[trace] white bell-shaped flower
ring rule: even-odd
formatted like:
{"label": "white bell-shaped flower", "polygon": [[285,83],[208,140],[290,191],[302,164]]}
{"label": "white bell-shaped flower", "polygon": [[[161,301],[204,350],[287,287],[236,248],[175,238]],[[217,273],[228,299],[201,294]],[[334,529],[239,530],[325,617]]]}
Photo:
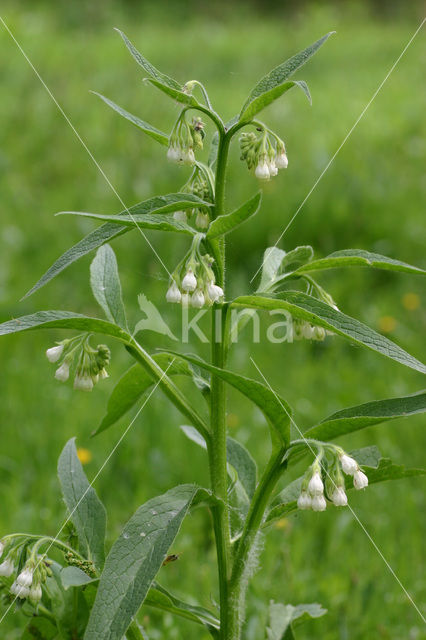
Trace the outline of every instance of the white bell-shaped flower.
{"label": "white bell-shaped flower", "polygon": [[283,151],[277,155],[275,161],[276,167],[279,169],[284,169],[288,167],[288,159],[286,154],[285,151]]}
{"label": "white bell-shaped flower", "polygon": [[219,286],[213,283],[214,282],[209,282],[207,286],[207,291],[208,295],[212,302],[215,302],[221,298],[224,294],[223,289]]}
{"label": "white bell-shaped flower", "polygon": [[270,174],[267,163],[264,161],[258,164],[255,170],[255,175],[258,179],[263,180],[269,180],[270,178]]}
{"label": "white bell-shaped flower", "polygon": [[42,588],[40,584],[35,584],[37,585],[33,585],[30,589],[29,597],[30,601],[34,604],[37,604],[42,598]]}
{"label": "white bell-shaped flower", "polygon": [[177,303],[181,302],[181,293],[175,281],[173,281],[166,294],[166,298],[167,302],[173,303]]}
{"label": "white bell-shaped flower", "polygon": [[191,298],[191,305],[196,308],[201,308],[204,306],[205,302],[205,298],[203,292],[199,289],[197,289],[193,294]]}
{"label": "white bell-shaped flower", "polygon": [[181,154],[179,149],[174,145],[170,145],[167,152],[167,159],[173,162],[179,162]]}
{"label": "white bell-shaped flower", "polygon": [[184,223],[187,223],[187,214],[185,211],[181,210],[174,212],[173,217],[176,221]]}
{"label": "white bell-shaped flower", "polygon": [[315,471],[310,480],[308,485],[308,489],[309,493],[313,496],[322,495],[324,490],[324,486],[319,471]]}
{"label": "white bell-shaped flower", "polygon": [[30,593],[30,588],[28,587],[23,586],[19,584],[18,584],[16,580],[12,585],[10,589],[10,592],[21,599],[24,599],[28,597]]}
{"label": "white bell-shaped flower", "polygon": [[53,363],[57,362],[60,358],[62,354],[64,349],[64,345],[61,344],[50,348],[46,350],[46,356],[49,361],[49,362]]}
{"label": "white bell-shaped flower", "polygon": [[16,583],[21,586],[25,587],[29,587],[32,585],[33,579],[33,570],[27,567],[17,576]]}
{"label": "white bell-shaped flower", "polygon": [[346,506],[348,503],[347,496],[345,492],[343,487],[336,487],[331,496],[332,503],[336,506]]}
{"label": "white bell-shaped flower", "polygon": [[312,509],[315,511],[322,511],[326,510],[326,501],[323,494],[319,494],[321,495],[317,495],[313,496],[312,501]]}
{"label": "white bell-shaped flower", "polygon": [[306,510],[311,508],[312,506],[312,498],[307,492],[302,490],[298,498],[297,503],[298,508],[302,510]]}
{"label": "white bell-shaped flower", "polygon": [[66,382],[67,381],[69,377],[70,369],[69,365],[67,362],[63,362],[58,368],[55,373],[55,379],[56,379],[62,382]]}
{"label": "white bell-shaped flower", "polygon": [[360,490],[366,488],[368,485],[368,479],[367,475],[360,470],[359,469],[354,473],[353,478],[353,484],[355,489]]}
{"label": "white bell-shaped flower", "polygon": [[342,454],[339,459],[340,459],[340,462],[343,472],[348,475],[353,475],[358,469],[358,463],[352,458],[346,454]]}
{"label": "white bell-shaped flower", "polygon": [[191,292],[195,290],[197,286],[197,280],[192,270],[193,269],[188,269],[188,270],[184,277],[182,281],[182,289],[186,292]]}
{"label": "white bell-shaped flower", "polygon": [[206,229],[209,225],[209,215],[200,211],[197,214],[195,223],[198,228],[201,229]]}
{"label": "white bell-shaped flower", "polygon": [[92,379],[90,375],[85,373],[82,375],[76,375],[74,380],[74,384],[73,386],[75,390],[80,390],[88,392],[92,391],[94,384]]}
{"label": "white bell-shaped flower", "polygon": [[13,562],[10,559],[6,558],[0,565],[0,576],[6,577],[10,577],[13,573],[15,569]]}

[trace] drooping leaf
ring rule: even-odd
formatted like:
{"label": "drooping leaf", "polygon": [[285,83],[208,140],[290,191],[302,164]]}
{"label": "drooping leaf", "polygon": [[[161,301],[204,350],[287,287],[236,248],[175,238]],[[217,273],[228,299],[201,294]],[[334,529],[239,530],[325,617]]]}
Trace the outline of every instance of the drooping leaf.
{"label": "drooping leaf", "polygon": [[348,339],[354,343],[368,348],[422,373],[426,373],[426,366],[393,342],[362,323],[319,300],[302,292],[290,291],[280,294],[278,298],[255,296],[242,296],[233,301],[232,306],[239,308],[254,308],[266,310],[281,309],[290,313],[293,317],[302,319],[331,331]]}
{"label": "drooping leaf", "polygon": [[167,147],[169,140],[168,136],[163,132],[129,112],[98,92],[93,91],[93,93],[98,96],[109,106],[122,116],[131,122],[143,131],[149,136]]}
{"label": "drooping leaf", "polygon": [[42,311],[5,322],[0,325],[0,335],[4,335],[29,330],[54,328],[73,329],[95,333],[99,333],[120,339],[125,342],[130,342],[131,336],[118,326],[107,321],[89,317],[72,312],[55,310],[50,311]]}
{"label": "drooping leaf", "polygon": [[78,458],[75,443],[74,437],[65,446],[58,460],[58,475],[64,500],[77,533],[80,546],[87,558],[93,562],[97,569],[101,570],[104,564],[105,556],[104,546],[105,542],[106,520],[106,510],[88,481]]}
{"label": "drooping leaf", "polygon": [[105,221],[112,224],[129,227],[138,227],[142,229],[147,229],[183,233],[189,235],[194,235],[198,232],[194,228],[183,222],[178,221],[171,217],[163,214],[152,215],[148,214],[120,214],[119,216],[113,215],[98,214],[86,212],[63,211],[56,215],[70,215]]}
{"label": "drooping leaf", "polygon": [[313,256],[313,249],[309,246],[300,246],[288,252],[286,252],[276,247],[271,247],[265,250],[262,266],[261,280],[258,292],[265,292],[272,287],[275,281],[279,282],[281,278],[279,275],[296,268],[310,261]]}
{"label": "drooping leaf", "polygon": [[289,271],[299,266],[300,265],[304,265],[312,260],[314,253],[312,247],[308,245],[309,246],[300,246],[286,253],[282,260],[281,265],[281,269],[284,273],[284,271]]}
{"label": "drooping leaf", "polygon": [[119,277],[116,257],[114,252],[110,245],[106,244],[99,248],[94,259],[91,264],[90,269],[90,277],[91,287],[95,298],[105,312],[108,320],[124,328],[128,327],[122,298],[121,285]]}
{"label": "drooping leaf", "polygon": [[177,89],[181,89],[181,85],[176,81],[167,75],[161,72],[152,65],[134,46],[123,32],[118,29],[114,29],[120,34],[132,56],[141,67],[153,78],[165,85]]}
{"label": "drooping leaf", "polygon": [[299,87],[303,92],[307,98],[310,104],[313,104],[308,86],[305,81],[288,81],[280,84],[270,90],[251,100],[251,101],[242,111],[240,117],[240,122],[248,122],[253,119],[254,116],[294,86]]}
{"label": "drooping leaf", "polygon": [[208,229],[206,236],[211,239],[224,235],[233,230],[252,216],[256,214],[259,209],[262,195],[259,191],[258,193],[237,209],[229,214],[222,215],[213,220]]}
{"label": "drooping leaf", "polygon": [[250,120],[253,116],[276,99],[289,88],[286,83],[287,79],[309,59],[317,51],[333,32],[330,32],[308,47],[272,70],[260,80],[251,92],[248,98],[241,109],[240,117],[240,121]]}
{"label": "drooping leaf", "polygon": [[[154,583],[149,591],[144,603],[145,605],[160,609],[190,620],[206,626],[211,632],[220,628],[220,622],[216,616],[208,610],[202,607],[185,602],[173,595],[157,583]],[[217,637],[215,633],[212,634]]]}
{"label": "drooping leaf", "polygon": [[276,436],[279,440],[281,446],[285,448],[288,445],[290,433],[290,416],[293,414],[291,409],[284,399],[281,398],[266,386],[259,382],[227,370],[221,369],[210,364],[197,357],[186,354],[175,354],[180,357],[219,377],[238,390],[255,404],[262,412],[271,426],[274,430]]}
{"label": "drooping leaf", "polygon": [[[46,284],[71,264],[90,252],[109,241],[130,231],[132,227],[106,223],[97,228],[63,254],[47,271],[40,279],[25,295],[23,299],[27,297],[39,289]],[[152,214],[159,213],[163,214],[195,207],[203,202],[197,197],[191,194],[179,193],[173,193],[162,196],[157,196],[137,204],[123,211],[119,215],[129,215],[129,211],[132,215],[141,214]]]}
{"label": "drooping leaf", "polygon": [[182,87],[177,88],[169,86],[155,79],[149,78],[148,77],[147,82],[151,84],[167,95],[175,100],[180,103],[190,107],[198,107],[201,105],[197,100],[192,94],[186,93],[182,91]]}
{"label": "drooping leaf", "polygon": [[127,628],[143,602],[179,530],[185,516],[199,489],[193,485],[181,485],[158,497],[152,499],[140,507],[130,519],[113,545],[107,558],[83,640],[121,640]]}
{"label": "drooping leaf", "polygon": [[310,428],[304,434],[305,437],[313,438],[324,441],[331,440],[341,435],[353,432],[366,427],[399,418],[426,412],[426,392],[420,392],[413,395],[370,402],[338,411],[327,418],[317,425]]}
{"label": "drooping leaf", "polygon": [[69,566],[63,568],[60,573],[61,582],[65,590],[69,589],[71,587],[75,587],[84,586],[97,580],[89,576],[83,571],[79,568],[75,566]]}
{"label": "drooping leaf", "polygon": [[286,632],[292,628],[295,623],[299,624],[310,618],[317,618],[326,614],[327,610],[317,603],[309,604],[301,604],[296,606],[290,605],[285,605],[271,601],[269,609],[269,624],[267,628],[267,640],[282,640],[289,637]]}
{"label": "drooping leaf", "polygon": [[[114,388],[108,401],[107,412],[100,425],[92,435],[97,435],[105,430],[112,425],[130,410],[141,397],[143,393],[152,387],[155,382],[146,370],[142,368],[138,363],[129,368],[120,379]],[[158,365],[164,370],[167,370],[167,376],[180,375],[192,376],[193,372],[188,363],[176,357],[171,364],[170,356],[163,354],[157,354],[152,357]]]}
{"label": "drooping leaf", "polygon": [[422,275],[426,275],[426,270],[420,268],[382,255],[359,249],[348,249],[334,252],[325,258],[315,260],[304,265],[298,268],[296,273],[303,273],[318,270],[337,268],[349,266],[363,266]]}

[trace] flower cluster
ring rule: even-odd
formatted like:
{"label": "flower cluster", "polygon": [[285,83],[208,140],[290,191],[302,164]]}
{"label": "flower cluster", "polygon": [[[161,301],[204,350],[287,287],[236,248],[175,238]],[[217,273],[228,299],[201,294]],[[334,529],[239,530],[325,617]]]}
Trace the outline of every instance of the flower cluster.
{"label": "flower cluster", "polygon": [[[299,340],[306,339],[310,340],[323,341],[327,335],[333,335],[333,332],[312,324],[308,321],[292,317],[291,322],[288,326],[287,335],[287,341],[291,343],[295,340]],[[315,282],[311,281],[308,291],[309,294],[314,295],[337,311],[338,309],[331,295],[327,292]]]}
{"label": "flower cluster", "polygon": [[173,129],[169,139],[169,145],[167,154],[167,158],[174,162],[193,165],[195,161],[195,157],[194,150],[203,149],[203,141],[205,134],[204,129],[204,125],[200,117],[193,118],[191,122],[187,122],[185,111],[182,111]]}
{"label": "flower cluster", "polygon": [[221,287],[215,284],[215,276],[212,268],[213,258],[207,254],[200,254],[199,242],[196,238],[189,254],[176,269],[172,275],[169,288],[166,294],[166,301],[173,303],[180,303],[185,307],[191,306],[197,308],[201,308],[205,305],[211,305],[219,300],[223,297],[224,293]]}
{"label": "flower cluster", "polygon": [[[42,598],[42,585],[48,576],[52,575],[50,567],[51,562],[45,556],[31,555],[30,559],[26,562],[14,580],[10,587],[10,593],[20,599],[28,599],[32,605],[36,606]],[[16,571],[18,563],[18,557],[21,552],[20,547],[23,545],[19,545],[8,553],[7,557],[0,565],[0,576],[6,578],[10,578]],[[0,557],[6,545],[0,541]]]}
{"label": "flower cluster", "polygon": [[255,174],[258,179],[263,180],[268,180],[278,174],[278,170],[287,168],[288,162],[284,142],[271,131],[265,128],[258,137],[254,132],[247,133],[243,133],[240,138],[241,160],[246,162],[249,170],[255,169]]}
{"label": "flower cluster", "polygon": [[353,487],[358,490],[368,487],[368,477],[361,470],[357,462],[345,453],[342,449],[329,445],[333,455],[333,461],[329,470],[325,471],[321,464],[322,453],[318,454],[314,462],[308,469],[302,481],[301,491],[297,501],[297,505],[299,509],[304,510],[311,509],[315,511],[324,511],[327,505],[326,496],[336,506],[345,506],[348,504],[343,473],[353,476]]}
{"label": "flower cluster", "polygon": [[[183,193],[190,193],[207,202],[214,203],[214,177],[210,168],[201,163],[197,163],[188,182],[179,190]],[[177,221],[187,223],[190,217],[194,218],[195,226],[201,230],[205,230],[209,226],[210,220],[208,207],[200,207],[190,209],[186,211],[178,211],[174,213],[174,217]]]}
{"label": "flower cluster", "polygon": [[105,367],[109,364],[110,358],[110,349],[105,345],[98,345],[94,349],[90,344],[90,334],[83,334],[71,339],[67,339],[57,343],[56,346],[47,349],[46,356],[51,363],[60,363],[55,373],[55,378],[61,382],[65,382],[69,379],[71,366],[76,358],[77,362],[74,380],[74,388],[86,391],[91,391],[93,387],[100,379],[107,378],[108,374]]}

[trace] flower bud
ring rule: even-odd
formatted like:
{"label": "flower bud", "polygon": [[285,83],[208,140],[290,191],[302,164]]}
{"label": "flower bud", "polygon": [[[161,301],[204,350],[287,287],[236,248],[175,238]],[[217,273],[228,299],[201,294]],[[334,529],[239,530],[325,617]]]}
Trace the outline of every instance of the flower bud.
{"label": "flower bud", "polygon": [[313,496],[312,501],[312,509],[315,511],[322,511],[326,510],[326,501],[323,495],[321,494],[322,495],[317,495]]}
{"label": "flower bud", "polygon": [[348,503],[347,496],[345,492],[343,487],[336,487],[331,496],[331,499],[335,506],[346,506]]}
{"label": "flower bud", "polygon": [[255,170],[255,175],[258,179],[263,180],[269,180],[270,178],[270,173],[268,167],[268,166],[264,160],[263,162],[258,164]]}
{"label": "flower bud", "polygon": [[320,473],[317,470],[312,476],[309,482],[308,487],[309,492],[312,496],[321,495],[323,494],[324,488]]}
{"label": "flower bud", "polygon": [[21,586],[24,587],[28,587],[28,588],[32,585],[33,579],[33,570],[27,567],[17,576],[16,583]]}
{"label": "flower bud", "polygon": [[99,373],[99,377],[100,379],[104,379],[109,378],[109,375],[105,368],[102,368]]}
{"label": "flower bud", "polygon": [[205,302],[205,298],[203,292],[199,289],[193,293],[193,294],[191,298],[191,305],[196,308],[201,308],[204,306]]}
{"label": "flower bud", "polygon": [[353,478],[353,483],[354,487],[356,490],[360,490],[366,488],[368,485],[368,479],[367,475],[360,470],[359,469],[354,473]]}
{"label": "flower bud", "polygon": [[93,388],[94,384],[92,378],[88,374],[78,375],[78,373],[75,377],[74,382],[74,389],[79,390],[90,392]]}
{"label": "flower bud", "polygon": [[353,475],[358,469],[358,463],[352,458],[346,454],[342,454],[339,459],[340,459],[340,462],[343,472],[348,475]]}
{"label": "flower bud", "polygon": [[192,148],[188,148],[187,150],[183,152],[180,159],[184,164],[187,164],[191,165],[195,163],[195,157],[194,152]]}
{"label": "flower bud", "polygon": [[284,169],[288,167],[288,159],[286,154],[284,150],[276,156],[275,161],[276,167],[279,169]]}
{"label": "flower bud", "polygon": [[64,361],[56,371],[55,373],[55,377],[58,381],[65,382],[68,380],[69,376],[70,368],[68,363]]}
{"label": "flower bud", "polygon": [[312,499],[310,495],[305,491],[302,490],[297,501],[297,505],[299,509],[304,510],[310,509],[312,505]]}
{"label": "flower bud", "polygon": [[187,223],[187,213],[184,211],[181,210],[179,211],[174,212],[173,217],[176,221],[184,223]]}
{"label": "flower bud", "polygon": [[323,341],[325,338],[326,333],[324,328],[316,326],[315,328],[314,326],[313,335],[314,339],[319,341]]}
{"label": "flower bud", "polygon": [[166,294],[166,298],[167,302],[173,303],[177,303],[181,302],[181,293],[174,279]]}
{"label": "flower bud", "polygon": [[224,293],[222,288],[212,282],[209,282],[207,286],[207,291],[208,295],[212,302],[216,302],[218,300],[222,297],[223,297]]}
{"label": "flower bud", "polygon": [[195,223],[197,227],[201,229],[205,229],[208,227],[209,223],[209,215],[200,211],[197,214]]}
{"label": "flower bud", "polygon": [[0,576],[6,577],[10,577],[13,573],[15,569],[13,562],[8,558],[6,558],[6,560],[1,563],[0,566]]}
{"label": "flower bud", "polygon": [[314,334],[314,327],[307,322],[305,322],[302,327],[303,337],[306,339],[312,339]]}
{"label": "flower bud", "polygon": [[179,162],[180,158],[180,153],[178,149],[174,145],[170,145],[167,152],[167,159],[173,162]]}
{"label": "flower bud", "polygon": [[64,349],[64,346],[65,345],[61,344],[50,348],[46,350],[46,356],[49,361],[49,362],[53,363],[57,362],[60,358],[62,354]]}
{"label": "flower bud", "polygon": [[182,281],[182,289],[186,292],[191,292],[195,290],[197,285],[197,281],[192,269],[188,269],[188,270]]}
{"label": "flower bud", "polygon": [[42,598],[42,588],[40,584],[38,584],[32,586],[29,593],[29,599],[30,601],[34,606],[38,604]]}

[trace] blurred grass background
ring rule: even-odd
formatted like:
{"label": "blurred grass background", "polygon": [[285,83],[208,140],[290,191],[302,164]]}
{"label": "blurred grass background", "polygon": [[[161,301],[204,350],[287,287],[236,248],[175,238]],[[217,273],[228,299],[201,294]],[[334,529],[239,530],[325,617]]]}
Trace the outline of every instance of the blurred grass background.
{"label": "blurred grass background", "polygon": [[[3,2],[1,15],[128,206],[158,193],[177,191],[187,178],[188,170],[166,164],[165,150],[111,111],[88,91],[95,89],[164,131],[169,131],[179,110],[167,97],[142,84],[140,71],[111,27],[120,27],[156,66],[183,82],[196,77],[206,84],[216,109],[226,118],[234,116],[257,78],[331,29],[338,32],[297,76],[308,81],[314,101],[311,109],[301,92],[290,92],[261,115],[287,143],[290,167],[265,186],[262,212],[229,238],[228,263],[229,293],[246,293],[266,247],[274,243],[421,21],[421,3],[301,3],[85,2]],[[0,208],[0,320],[42,309],[60,308],[98,315],[88,284],[89,257],[76,264],[34,296],[19,303],[19,299],[60,254],[94,227],[88,220],[52,217],[60,209],[116,213],[121,206],[4,28],[0,26]],[[355,247],[383,253],[424,267],[425,140],[424,37],[420,33],[279,244],[288,251],[298,244],[312,244],[319,257],[338,249]],[[267,537],[260,567],[249,592],[248,640],[264,638],[265,604],[271,599],[284,603],[319,602],[330,611],[326,617],[298,629],[298,639],[425,639],[422,621],[364,532],[347,510],[330,509],[324,514],[303,513],[280,522]],[[22,530],[54,535],[65,517],[55,473],[57,457],[68,438],[77,435],[78,445],[88,450],[86,472],[92,478],[130,420],[130,416],[93,441],[89,435],[103,416],[110,391],[130,360],[114,342],[110,378],[86,396],[56,382],[43,352],[65,333],[39,332],[0,340],[1,375],[0,533]],[[371,400],[416,392],[423,385],[419,374],[373,354],[356,349],[336,338],[322,344],[252,345],[247,339],[234,346],[230,366],[249,376],[257,377],[249,358],[251,354],[276,390],[295,408],[298,426],[305,428],[340,408]],[[95,485],[108,509],[110,541],[141,502],[181,482],[208,483],[204,453],[179,433],[180,418],[159,393],[153,397]],[[355,512],[419,607],[425,607],[423,481],[407,481],[376,486],[350,498]],[[358,270],[321,274],[321,281],[344,311],[363,320],[421,359],[425,312],[420,302],[421,284],[415,277],[376,271]],[[175,546],[183,558],[161,571],[160,582],[182,594],[196,595],[205,606],[217,597],[209,516],[200,509],[189,517]],[[136,297],[141,290],[159,306],[172,326],[179,328],[175,310],[162,304],[167,283],[164,272],[138,232],[115,242],[130,319],[139,320]],[[340,440],[347,449],[377,443],[383,454],[409,466],[424,466],[424,421],[419,417],[371,428]],[[253,451],[260,465],[268,458],[268,434],[260,414],[234,393],[229,394],[229,431]],[[200,629],[144,608],[140,614],[151,638],[207,638]],[[236,144],[232,151],[228,182],[229,208],[250,196],[259,186],[240,161]],[[186,241],[151,232],[149,238],[171,271],[186,247]],[[13,612],[1,623],[0,638],[20,638],[21,618]],[[170,346],[166,339],[146,334],[147,346]]]}

